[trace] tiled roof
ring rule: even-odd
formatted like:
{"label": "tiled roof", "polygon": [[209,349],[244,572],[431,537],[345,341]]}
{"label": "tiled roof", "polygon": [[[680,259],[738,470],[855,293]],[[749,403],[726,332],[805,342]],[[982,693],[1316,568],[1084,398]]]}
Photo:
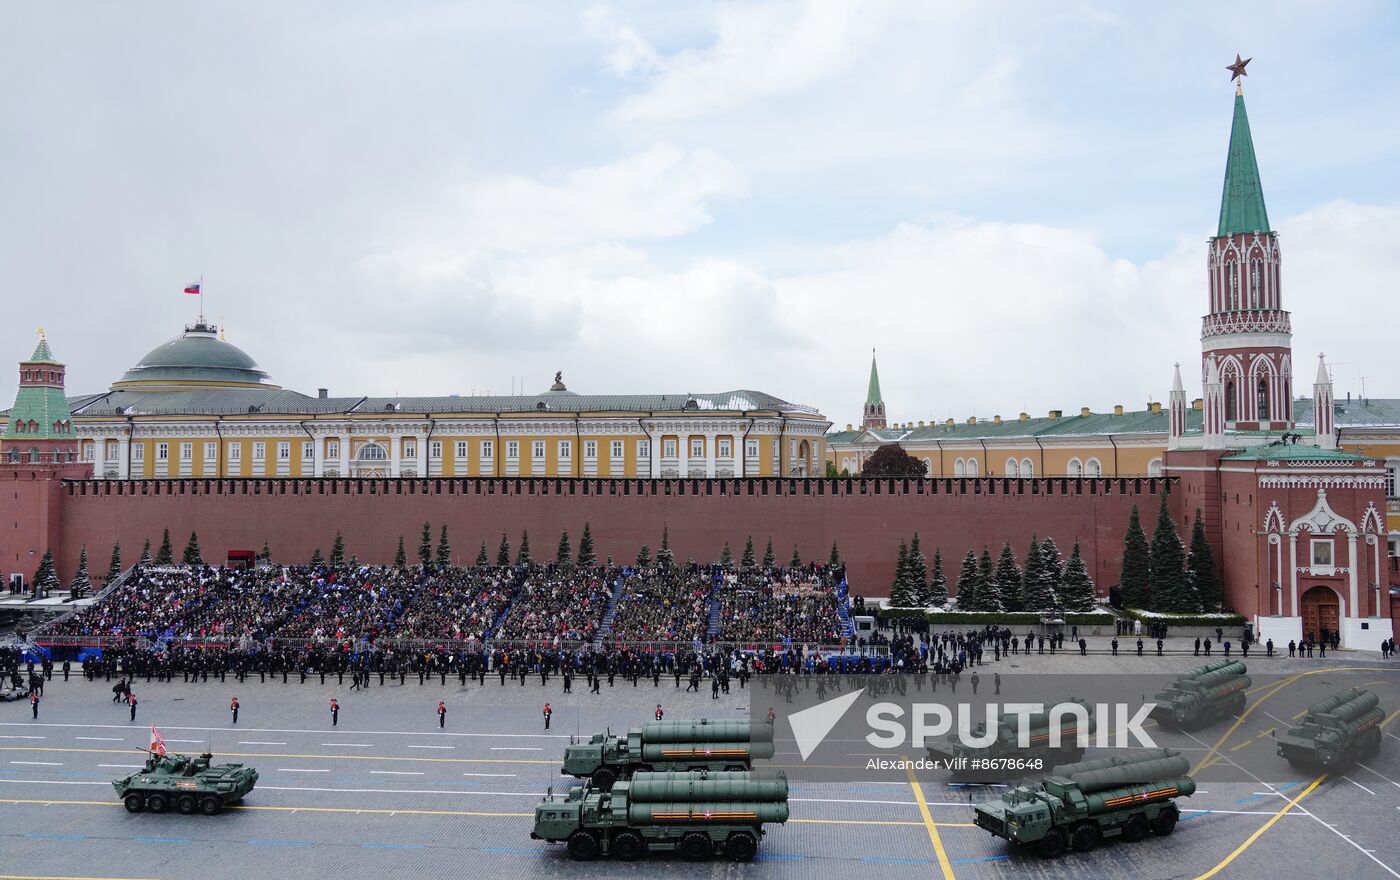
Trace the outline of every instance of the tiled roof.
{"label": "tiled roof", "polygon": [[1323,449],[1315,446],[1287,443],[1273,443],[1248,449],[1224,457],[1231,460],[1258,460],[1263,461],[1276,460],[1299,461],[1364,461],[1362,456],[1336,449]]}
{"label": "tiled roof", "polygon": [[[1166,434],[1169,427],[1168,412],[1165,408],[1160,412],[1145,411],[1127,412],[1121,415],[1101,414],[1063,416],[1057,419],[1033,418],[1025,421],[1004,420],[999,424],[991,420],[979,420],[976,424],[956,423],[951,427],[941,424],[905,429],[896,427],[869,431],[883,443],[893,442],[908,443],[963,440],[1067,437],[1136,434]],[[850,443],[867,431],[853,430],[829,433],[828,443]],[[1201,425],[1201,413],[1188,410],[1188,427]]]}

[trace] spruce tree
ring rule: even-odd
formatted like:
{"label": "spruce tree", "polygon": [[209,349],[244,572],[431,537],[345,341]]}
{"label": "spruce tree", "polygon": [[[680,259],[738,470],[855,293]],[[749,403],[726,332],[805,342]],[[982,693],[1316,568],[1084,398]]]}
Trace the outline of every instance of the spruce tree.
{"label": "spruce tree", "polygon": [[752,537],[750,534],[747,538],[746,545],[741,558],[741,567],[745,569],[751,569],[755,567],[756,561],[755,550]]}
{"label": "spruce tree", "polygon": [[645,569],[651,565],[652,560],[650,548],[646,545],[642,545],[636,557],[636,567],[639,569]]}
{"label": "spruce tree", "polygon": [[420,538],[420,544],[418,550],[418,555],[419,561],[422,566],[428,566],[432,561],[432,555],[433,549],[430,522],[424,522]]}
{"label": "spruce tree", "polygon": [[1076,540],[1070,558],[1066,564],[1058,596],[1062,607],[1066,612],[1092,612],[1096,606],[1096,596],[1094,584],[1086,564],[1081,555],[1080,543]]}
{"label": "spruce tree", "polygon": [[891,607],[911,607],[913,602],[908,586],[908,547],[906,542],[901,541],[899,547],[893,578],[889,592],[889,603]]}
{"label": "spruce tree", "polygon": [[173,564],[173,549],[170,538],[169,530],[167,527],[163,532],[162,542],[158,550],[154,561],[156,565],[169,565]]}
{"label": "spruce tree", "polygon": [[1004,543],[999,557],[995,577],[1005,611],[1011,612],[1021,611],[1023,607],[1021,595],[1022,583],[1022,575],[1013,549],[1008,541]]}
{"label": "spruce tree", "polygon": [[1221,611],[1222,599],[1221,582],[1215,568],[1212,548],[1207,538],[1200,508],[1197,508],[1194,519],[1190,549],[1188,554],[1187,563],[1198,600],[1204,612],[1213,613]]}
{"label": "spruce tree", "polygon": [[763,568],[770,569],[775,566],[776,559],[773,548],[772,536],[768,536],[767,544],[763,560]]}
{"label": "spruce tree", "polygon": [[79,563],[70,586],[70,598],[75,599],[82,598],[90,592],[92,585],[88,567],[88,555],[84,544],[81,549]]}
{"label": "spruce tree", "polygon": [[983,611],[996,612],[1004,611],[1005,607],[996,573],[996,568],[988,547],[984,545],[984,549],[978,561],[978,571],[979,575],[978,586],[979,603]]}
{"label": "spruce tree", "polygon": [[438,566],[445,567],[450,567],[452,556],[452,550],[448,535],[447,525],[443,524],[440,529],[440,533],[435,555],[435,561]]}
{"label": "spruce tree", "polygon": [[947,603],[949,598],[947,579],[943,571],[941,556],[941,549],[936,548],[933,560],[927,595],[927,605],[943,608]]}
{"label": "spruce tree", "polygon": [[829,557],[828,565],[832,567],[837,567],[841,565],[841,557],[837,543],[834,539]]}
{"label": "spruce tree", "polygon": [[1053,594],[1046,594],[1046,585],[1045,566],[1042,558],[1041,543],[1034,535],[1027,550],[1026,560],[1022,573],[1022,603],[1024,611],[1039,612],[1052,609],[1054,605]]}
{"label": "spruce tree", "polygon": [[1120,598],[1124,608],[1148,610],[1153,606],[1150,591],[1150,547],[1142,526],[1138,507],[1133,505],[1124,544],[1124,551],[1120,582]]}
{"label": "spruce tree", "polygon": [[519,566],[532,566],[533,562],[530,549],[528,537],[528,532],[523,530],[516,563]]}
{"label": "spruce tree", "polygon": [[183,563],[187,565],[202,565],[203,563],[201,551],[197,533],[192,531],[188,542],[183,552]]}
{"label": "spruce tree", "polygon": [[927,561],[921,549],[919,534],[915,533],[911,539],[907,561],[907,580],[911,604],[916,607],[926,607],[930,604],[929,595]]}
{"label": "spruce tree", "polygon": [[122,563],[120,543],[114,544],[110,565],[104,580],[104,584],[108,584],[116,580],[121,575],[122,569]]}
{"label": "spruce tree", "polygon": [[340,567],[345,565],[345,549],[343,537],[341,533],[337,532],[335,536],[329,558],[329,564],[334,567]]}
{"label": "spruce tree", "polygon": [[511,563],[510,556],[510,546],[507,534],[503,532],[497,554],[496,563],[497,567],[509,567]]}
{"label": "spruce tree", "polygon": [[477,568],[484,568],[489,566],[490,561],[485,542],[483,540],[476,558],[475,564]]}
{"label": "spruce tree", "polygon": [[400,534],[393,565],[397,568],[402,569],[406,567],[407,561],[404,536]]}
{"label": "spruce tree", "polygon": [[257,559],[259,561],[270,564],[272,557],[271,551],[266,539]]}
{"label": "spruce tree", "polygon": [[320,567],[324,565],[324,559],[321,550],[318,546],[314,552],[309,562],[310,566],[315,567]]}
{"label": "spruce tree", "polygon": [[733,558],[732,551],[727,540],[724,544],[721,556],[718,563],[725,568],[733,568]]}
{"label": "spruce tree", "polygon": [[556,553],[556,563],[561,567],[566,568],[571,564],[573,551],[567,530],[563,530]]}
{"label": "spruce tree", "polygon": [[978,562],[975,552],[969,549],[964,557],[957,584],[958,611],[980,611],[985,610],[981,603]]}
{"label": "spruce tree", "polygon": [[1053,610],[1058,609],[1060,605],[1058,593],[1061,587],[1064,564],[1057,546],[1052,538],[1048,537],[1041,542],[1041,576],[1045,582],[1044,591],[1050,598],[1050,605],[1043,610]]}
{"label": "spruce tree", "polygon": [[674,562],[674,556],[670,548],[669,541],[669,530],[667,525],[663,523],[663,533],[658,551],[656,555],[656,561],[659,566],[663,568],[669,568],[673,566]]}
{"label": "spruce tree", "polygon": [[579,568],[591,568],[595,566],[597,561],[590,524],[586,521],[578,548],[577,560]]}
{"label": "spruce tree", "polygon": [[32,586],[36,595],[40,596],[49,591],[58,589],[60,585],[55,569],[52,551],[47,549],[32,580]]}
{"label": "spruce tree", "polygon": [[1151,544],[1149,588],[1153,606],[1152,610],[1171,613],[1192,613],[1199,611],[1199,604],[1188,581],[1185,565],[1185,551],[1167,505],[1167,496],[1163,492],[1158,519]]}
{"label": "spruce tree", "polygon": [[802,564],[797,545],[794,544],[792,556],[789,562],[789,567],[792,569],[797,569],[801,568]]}
{"label": "spruce tree", "polygon": [[142,552],[138,560],[138,564],[145,566],[151,565],[153,561],[150,551],[150,540],[146,539],[144,543]]}

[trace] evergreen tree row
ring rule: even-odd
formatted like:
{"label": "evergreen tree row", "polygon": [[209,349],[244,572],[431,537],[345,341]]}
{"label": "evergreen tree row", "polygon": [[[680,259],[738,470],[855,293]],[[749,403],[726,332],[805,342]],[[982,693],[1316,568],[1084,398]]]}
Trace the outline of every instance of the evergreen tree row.
{"label": "evergreen tree row", "polygon": [[[1096,603],[1094,584],[1077,542],[1068,561],[1062,562],[1059,551],[1053,540],[1033,537],[1027,550],[1025,566],[1021,567],[1009,542],[1004,544],[997,559],[985,545],[981,554],[969,549],[962,561],[956,584],[958,610],[981,612],[1085,612],[1094,610]],[[944,606],[948,599],[948,583],[943,571],[941,550],[935,549],[932,575],[928,573],[917,533],[910,542],[901,542],[890,592],[890,604],[895,607],[923,608]]]}

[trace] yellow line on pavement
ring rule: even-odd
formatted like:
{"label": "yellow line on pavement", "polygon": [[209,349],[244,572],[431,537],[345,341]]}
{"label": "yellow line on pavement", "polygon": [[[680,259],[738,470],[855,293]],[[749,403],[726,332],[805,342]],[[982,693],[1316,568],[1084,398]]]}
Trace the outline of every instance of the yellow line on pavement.
{"label": "yellow line on pavement", "polygon": [[[313,761],[409,761],[418,764],[559,764],[559,761],[542,761],[525,758],[416,758],[382,754],[279,754],[268,751],[220,751],[219,758],[306,758]],[[55,746],[0,746],[0,751],[75,751],[87,754],[122,754],[129,755],[141,748],[62,748]]]}
{"label": "yellow line on pavement", "polygon": [[1400,717],[1400,709],[1397,709],[1384,719],[1378,727],[1382,730],[1398,717]]}
{"label": "yellow line on pavement", "polygon": [[1244,842],[1213,868],[1194,880],[1208,880],[1224,869],[1274,825],[1281,818],[1309,794],[1328,776],[1325,772],[1315,780],[1304,790],[1270,818],[1267,822],[1247,838]]}
{"label": "yellow line on pavement", "polygon": [[921,816],[937,858],[938,864],[945,880],[955,880],[955,875],[948,855],[932,817],[928,804],[921,787],[911,767],[906,767],[908,779],[917,801]]}
{"label": "yellow line on pavement", "polygon": [[1233,753],[1238,751],[1252,744],[1253,740],[1247,740],[1238,745],[1231,748],[1229,751]]}

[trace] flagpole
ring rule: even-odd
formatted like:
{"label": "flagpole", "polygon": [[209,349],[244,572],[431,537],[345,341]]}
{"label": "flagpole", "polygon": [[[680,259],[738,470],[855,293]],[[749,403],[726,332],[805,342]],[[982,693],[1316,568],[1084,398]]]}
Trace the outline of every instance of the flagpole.
{"label": "flagpole", "polygon": [[204,325],[204,313],[203,309],[204,297],[204,290],[203,277],[201,273],[199,286],[200,308],[199,323]]}

